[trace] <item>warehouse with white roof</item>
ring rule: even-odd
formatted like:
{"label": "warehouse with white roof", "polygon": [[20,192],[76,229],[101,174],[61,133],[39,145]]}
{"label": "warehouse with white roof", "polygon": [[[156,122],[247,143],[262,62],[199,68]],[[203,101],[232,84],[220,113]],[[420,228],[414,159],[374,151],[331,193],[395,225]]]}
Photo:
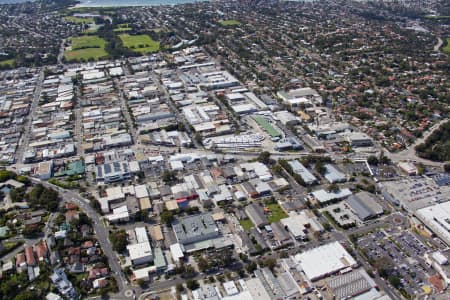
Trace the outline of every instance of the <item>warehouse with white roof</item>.
{"label": "warehouse with white roof", "polygon": [[299,175],[305,183],[306,184],[313,184],[317,182],[317,178],[304,166],[298,161],[296,160],[290,160],[292,161],[288,161],[288,163],[291,167],[293,172]]}
{"label": "warehouse with white roof", "polygon": [[419,219],[432,231],[445,242],[450,246],[450,222],[449,224],[450,216],[450,201],[436,204],[417,210],[415,213],[416,217]]}
{"label": "warehouse with white roof", "polygon": [[339,242],[333,242],[310,250],[299,254],[295,255],[294,260],[303,271],[308,278],[313,281],[326,277],[346,268],[356,268],[358,265],[356,261],[344,248]]}

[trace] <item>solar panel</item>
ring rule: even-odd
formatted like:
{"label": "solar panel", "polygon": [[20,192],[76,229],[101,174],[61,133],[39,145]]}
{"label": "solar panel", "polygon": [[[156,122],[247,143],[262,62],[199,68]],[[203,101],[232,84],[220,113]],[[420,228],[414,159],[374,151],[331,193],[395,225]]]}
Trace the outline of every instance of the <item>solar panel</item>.
{"label": "solar panel", "polygon": [[105,164],[104,167],[105,174],[107,174],[111,173],[111,166],[109,164]]}

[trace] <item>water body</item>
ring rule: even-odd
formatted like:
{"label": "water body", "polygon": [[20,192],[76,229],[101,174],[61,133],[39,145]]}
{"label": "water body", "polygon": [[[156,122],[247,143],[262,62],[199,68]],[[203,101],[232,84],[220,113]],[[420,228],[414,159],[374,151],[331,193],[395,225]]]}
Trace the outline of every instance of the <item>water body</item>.
{"label": "water body", "polygon": [[3,4],[8,4],[19,3],[23,3],[31,0],[0,0],[0,5]]}
{"label": "water body", "polygon": [[[205,1],[207,0],[80,0],[80,3],[76,6],[81,7],[108,7],[131,6],[145,6],[166,5],[173,5],[187,3],[192,3]],[[31,0],[0,0],[0,5],[2,4],[21,3],[26,2]]]}
{"label": "water body", "polygon": [[107,7],[130,6],[145,6],[166,5],[172,5],[188,3],[193,3],[205,1],[206,0],[80,0],[80,4],[76,5],[79,7]]}

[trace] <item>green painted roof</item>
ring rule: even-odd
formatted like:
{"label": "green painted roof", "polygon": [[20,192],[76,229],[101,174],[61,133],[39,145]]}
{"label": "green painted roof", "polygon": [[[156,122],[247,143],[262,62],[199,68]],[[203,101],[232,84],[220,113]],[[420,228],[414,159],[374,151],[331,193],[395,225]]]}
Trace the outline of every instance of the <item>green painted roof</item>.
{"label": "green painted roof", "polygon": [[278,132],[267,120],[267,119],[261,116],[254,116],[254,118],[258,125],[262,127],[271,137],[281,137],[281,133]]}
{"label": "green painted roof", "polygon": [[78,160],[76,161],[71,162],[67,165],[67,169],[65,171],[59,172],[55,174],[55,177],[65,176],[65,175],[69,176],[76,175],[81,175],[85,173],[85,168],[84,163],[82,160]]}

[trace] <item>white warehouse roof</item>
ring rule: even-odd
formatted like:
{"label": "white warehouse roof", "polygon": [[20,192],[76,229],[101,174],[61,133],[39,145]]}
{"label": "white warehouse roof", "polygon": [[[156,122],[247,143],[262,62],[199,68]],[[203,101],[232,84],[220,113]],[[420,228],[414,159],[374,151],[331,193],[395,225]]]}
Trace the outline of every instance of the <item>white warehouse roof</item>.
{"label": "white warehouse roof", "polygon": [[450,244],[450,224],[448,221],[450,218],[450,201],[445,202],[437,204],[420,209],[415,212],[416,216],[428,227],[438,236],[442,239],[448,244]]}
{"label": "white warehouse roof", "polygon": [[311,193],[317,201],[321,203],[325,203],[336,199],[341,199],[349,196],[353,194],[352,193],[348,188],[343,188],[336,192],[330,192],[323,189],[316,191],[315,191]]}
{"label": "white warehouse roof", "polygon": [[356,267],[357,263],[353,257],[349,254],[339,242],[334,242],[310,250],[299,254],[295,255],[294,260],[298,263],[305,274],[311,281],[316,280],[332,274],[343,269],[350,267]]}

